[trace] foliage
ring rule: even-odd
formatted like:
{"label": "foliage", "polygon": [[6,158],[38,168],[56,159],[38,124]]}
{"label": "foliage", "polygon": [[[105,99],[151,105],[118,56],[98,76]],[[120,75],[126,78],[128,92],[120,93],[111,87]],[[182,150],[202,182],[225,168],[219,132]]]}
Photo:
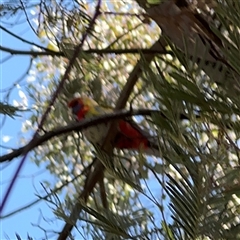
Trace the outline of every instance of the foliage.
{"label": "foliage", "polygon": [[[35,148],[31,157],[37,165],[45,164],[50,173],[55,177],[56,182],[52,183],[46,181],[46,188],[57,189],[44,198],[52,208],[56,216],[66,222],[70,221],[71,212],[77,201],[82,210],[73,238],[101,239],[238,239],[240,234],[239,221],[239,176],[238,172],[239,158],[239,94],[238,81],[240,73],[239,60],[239,16],[240,2],[231,0],[208,2],[199,1],[198,9],[205,17],[212,30],[222,42],[222,47],[218,46],[220,63],[225,65],[221,69],[199,52],[197,47],[189,54],[188,44],[183,48],[159,30],[158,26],[145,15],[143,8],[147,11],[153,5],[158,6],[157,1],[139,1],[135,2],[101,2],[101,12],[89,34],[65,84],[50,112],[43,128],[39,132],[40,136],[60,126],[71,124],[72,116],[66,109],[67,101],[77,93],[90,95],[103,106],[114,107],[121,92],[139,64],[142,74],[138,73],[138,80],[131,93],[126,108],[130,109],[147,108],[160,110],[161,114],[155,113],[148,117],[135,117],[136,121],[144,127],[149,129],[158,142],[161,153],[159,158],[143,156],[139,153],[131,152],[114,151],[114,156],[110,157],[98,148],[94,148],[79,132],[74,132],[55,138]],[[92,20],[96,6],[93,2],[86,3],[74,1],[67,5],[65,1],[48,6],[42,5],[35,8],[36,13],[35,20],[38,24],[34,26],[37,34],[46,48],[63,54],[54,56],[50,54],[36,57],[31,69],[36,72],[37,79],[26,86],[28,97],[32,103],[32,113],[28,130],[39,122],[49,103],[49,99],[54,93],[79,42]],[[105,162],[112,162],[105,172],[104,184],[107,195],[108,208],[103,208],[101,188],[97,186],[89,197],[87,204],[79,199],[79,195],[85,186],[85,177],[95,156]],[[151,48],[162,33],[167,43],[166,53],[154,53],[152,61],[147,60],[149,55],[140,50]],[[139,49],[138,54],[127,53],[115,55],[114,50],[120,49]],[[216,81],[216,73],[222,75],[225,81]],[[104,50],[100,55],[96,50]],[[58,189],[63,185],[64,192]],[[112,53],[103,53],[112,49]],[[88,53],[89,49],[97,52]],[[187,117],[181,119],[182,114]]]}
{"label": "foliage", "polygon": [[17,113],[19,111],[20,111],[22,110],[17,107],[13,106],[12,106],[8,104],[2,103],[0,101],[0,114],[7,115],[11,117],[18,116]]}

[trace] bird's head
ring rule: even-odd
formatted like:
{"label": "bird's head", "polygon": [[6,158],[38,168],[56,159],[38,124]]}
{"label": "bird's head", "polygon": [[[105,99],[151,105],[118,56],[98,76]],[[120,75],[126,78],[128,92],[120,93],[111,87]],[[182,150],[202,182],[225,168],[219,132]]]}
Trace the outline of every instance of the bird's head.
{"label": "bird's head", "polygon": [[68,107],[72,109],[72,112],[77,119],[80,120],[84,119],[88,113],[92,111],[91,109],[93,109],[96,104],[97,106],[97,104],[93,99],[86,97],[79,97],[72,100],[68,103]]}

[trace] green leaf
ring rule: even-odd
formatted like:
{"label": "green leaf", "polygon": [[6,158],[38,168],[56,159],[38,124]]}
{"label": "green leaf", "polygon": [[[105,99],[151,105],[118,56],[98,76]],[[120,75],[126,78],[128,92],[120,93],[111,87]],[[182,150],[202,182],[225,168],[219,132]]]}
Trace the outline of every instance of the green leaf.
{"label": "green leaf", "polygon": [[26,110],[24,110],[17,107],[15,107],[11,105],[4,103],[0,102],[0,114],[7,115],[13,118],[17,116],[21,116],[16,112],[28,111]]}

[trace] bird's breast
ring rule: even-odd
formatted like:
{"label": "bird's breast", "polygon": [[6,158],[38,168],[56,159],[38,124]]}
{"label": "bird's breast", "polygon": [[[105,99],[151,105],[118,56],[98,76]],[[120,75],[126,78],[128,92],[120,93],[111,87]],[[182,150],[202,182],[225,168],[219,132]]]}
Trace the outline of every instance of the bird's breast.
{"label": "bird's breast", "polygon": [[109,128],[109,124],[105,123],[103,123],[101,124],[95,125],[85,129],[83,131],[84,136],[86,137],[88,141],[94,144],[102,144],[105,138]]}

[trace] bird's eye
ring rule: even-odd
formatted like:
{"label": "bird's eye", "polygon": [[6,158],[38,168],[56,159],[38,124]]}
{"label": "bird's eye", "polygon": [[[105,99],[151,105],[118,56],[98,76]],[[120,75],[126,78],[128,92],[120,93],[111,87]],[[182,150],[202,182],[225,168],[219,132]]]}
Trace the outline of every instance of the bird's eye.
{"label": "bird's eye", "polygon": [[75,104],[72,108],[72,113],[76,115],[77,115],[80,110],[81,110],[82,106],[82,105],[78,103],[79,104]]}

